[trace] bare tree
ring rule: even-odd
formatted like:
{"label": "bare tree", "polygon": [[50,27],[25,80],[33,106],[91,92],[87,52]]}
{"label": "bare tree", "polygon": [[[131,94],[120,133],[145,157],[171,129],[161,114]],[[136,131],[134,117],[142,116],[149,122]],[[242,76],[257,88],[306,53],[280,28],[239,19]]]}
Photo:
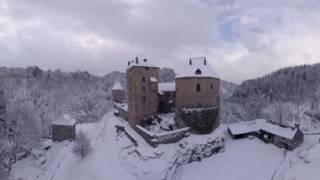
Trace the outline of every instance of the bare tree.
{"label": "bare tree", "polygon": [[81,158],[83,158],[89,154],[91,150],[90,140],[87,136],[83,131],[80,131],[76,136],[74,143],[73,149],[73,153],[77,156]]}
{"label": "bare tree", "polygon": [[5,141],[7,142],[5,148],[6,160],[5,167],[9,177],[13,165],[17,160],[17,154],[21,152],[31,152],[31,148],[35,146],[40,140],[40,135],[37,117],[32,109],[30,109],[28,105],[23,103],[24,102],[19,102],[19,103],[7,106],[7,109],[5,117],[7,122],[6,127],[6,134]]}
{"label": "bare tree", "polygon": [[5,180],[7,179],[9,174],[8,172],[6,160],[7,158],[7,152],[5,147],[4,144],[0,144],[0,177],[4,177],[2,178]]}
{"label": "bare tree", "polygon": [[313,93],[311,101],[311,107],[317,115],[319,112],[320,95],[320,87],[319,85],[314,93]]}
{"label": "bare tree", "polygon": [[260,95],[254,95],[250,97],[246,103],[246,108],[247,106],[248,111],[250,114],[253,113],[253,118],[260,118],[262,110],[266,105],[266,99],[262,98],[264,97]]}

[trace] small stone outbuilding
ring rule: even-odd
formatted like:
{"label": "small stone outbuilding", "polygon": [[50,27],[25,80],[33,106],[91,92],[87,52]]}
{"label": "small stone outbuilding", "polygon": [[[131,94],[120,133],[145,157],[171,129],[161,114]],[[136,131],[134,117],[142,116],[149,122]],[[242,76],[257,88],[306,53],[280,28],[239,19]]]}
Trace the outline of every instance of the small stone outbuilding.
{"label": "small stone outbuilding", "polygon": [[260,132],[260,138],[264,141],[268,143],[271,143],[281,148],[284,148],[288,150],[293,150],[303,143],[304,139],[304,135],[300,129],[299,126],[293,127],[286,126],[275,124],[270,122],[264,126],[261,127]]}
{"label": "small stone outbuilding", "polygon": [[270,143],[281,148],[284,148],[288,150],[292,150],[296,148],[303,143],[304,139],[304,135],[298,126],[294,127],[282,125],[275,123],[263,119],[259,119],[251,122],[245,122],[235,123],[228,126],[228,131],[230,135],[233,139],[238,139],[245,138],[249,136],[255,136],[267,143]]}
{"label": "small stone outbuilding", "polygon": [[114,86],[112,88],[112,99],[113,101],[118,103],[122,103],[126,101],[126,94],[120,83],[121,82],[115,82]]}
{"label": "small stone outbuilding", "polygon": [[54,142],[58,141],[59,142],[66,140],[71,140],[75,139],[76,131],[76,122],[70,115],[66,114],[67,115],[64,115],[56,121],[55,120],[52,124],[52,141]]}

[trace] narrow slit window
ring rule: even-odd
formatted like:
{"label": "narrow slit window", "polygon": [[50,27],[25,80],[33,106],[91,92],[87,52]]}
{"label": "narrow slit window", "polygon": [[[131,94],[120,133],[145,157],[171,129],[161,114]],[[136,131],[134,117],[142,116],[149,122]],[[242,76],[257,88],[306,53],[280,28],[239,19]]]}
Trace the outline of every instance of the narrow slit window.
{"label": "narrow slit window", "polygon": [[201,91],[201,86],[202,85],[198,84],[196,86],[196,91],[199,92]]}

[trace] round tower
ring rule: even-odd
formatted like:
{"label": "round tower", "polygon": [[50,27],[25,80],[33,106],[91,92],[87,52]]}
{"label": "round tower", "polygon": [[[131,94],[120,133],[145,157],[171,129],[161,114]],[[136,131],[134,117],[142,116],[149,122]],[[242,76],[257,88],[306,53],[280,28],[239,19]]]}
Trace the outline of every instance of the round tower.
{"label": "round tower", "polygon": [[186,127],[191,127],[192,132],[197,133],[205,134],[210,133],[219,126],[220,122],[220,79],[214,71],[210,65],[205,57],[199,58],[191,58],[185,66],[182,73],[177,76],[175,81],[176,83],[176,120],[179,128]]}

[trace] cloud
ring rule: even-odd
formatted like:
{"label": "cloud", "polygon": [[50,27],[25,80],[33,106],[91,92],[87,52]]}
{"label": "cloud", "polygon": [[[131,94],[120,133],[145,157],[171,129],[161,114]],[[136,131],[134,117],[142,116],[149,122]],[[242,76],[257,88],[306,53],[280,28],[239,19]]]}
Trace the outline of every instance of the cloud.
{"label": "cloud", "polygon": [[320,13],[320,3],[315,0],[287,0],[279,1],[273,0],[267,1],[245,0],[241,1],[231,0],[204,0],[200,1],[192,0],[163,0],[159,1],[153,0],[67,0],[44,1],[30,0],[0,0],[0,65],[15,66],[37,65],[43,68],[50,69],[59,68],[65,70],[87,70],[92,73],[102,75],[114,70],[125,70],[127,61],[138,55],[146,57],[162,67],[169,66],[178,69],[191,56],[207,56],[213,66],[223,79],[237,82],[262,75],[278,68],[298,64],[319,62],[319,53],[317,49],[320,39],[320,24],[318,20]]}

